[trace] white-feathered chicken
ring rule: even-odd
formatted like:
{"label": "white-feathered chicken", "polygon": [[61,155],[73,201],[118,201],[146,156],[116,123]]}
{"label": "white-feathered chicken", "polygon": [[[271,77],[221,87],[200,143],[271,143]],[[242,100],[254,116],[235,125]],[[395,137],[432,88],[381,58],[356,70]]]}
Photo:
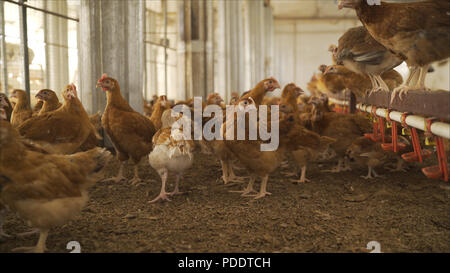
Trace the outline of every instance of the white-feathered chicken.
{"label": "white-feathered chicken", "polygon": [[[183,120],[189,122],[191,121],[182,115],[177,118],[171,117],[172,109],[167,109],[162,116],[162,128],[154,135],[152,140],[153,144],[153,150],[149,156],[149,163],[158,173],[161,176],[162,184],[160,195],[148,203],[154,203],[160,199],[170,201],[168,195],[182,194],[179,190],[179,182],[185,170],[191,167],[193,162],[193,158],[194,142],[188,137],[183,134],[183,127],[177,125]],[[170,193],[166,193],[166,183],[170,172],[176,174],[176,183],[174,191]]]}

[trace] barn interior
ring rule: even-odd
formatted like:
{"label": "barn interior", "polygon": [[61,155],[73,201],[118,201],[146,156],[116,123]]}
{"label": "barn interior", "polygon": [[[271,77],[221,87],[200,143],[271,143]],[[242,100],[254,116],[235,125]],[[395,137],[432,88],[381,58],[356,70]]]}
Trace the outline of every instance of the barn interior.
{"label": "barn interior", "polygon": [[[354,8],[341,8],[339,0],[132,0],[118,1],[96,0],[0,0],[0,92],[10,105],[1,104],[0,171],[0,252],[23,251],[70,252],[67,243],[76,241],[81,252],[332,252],[357,253],[374,251],[367,243],[375,241],[383,252],[450,252],[450,187],[448,183],[450,123],[450,78],[449,51],[450,25],[438,22],[430,31],[406,15],[404,21],[424,32],[412,40],[426,41],[416,46],[425,50],[402,55],[383,43]],[[176,105],[195,107],[194,98],[200,98],[205,105],[266,105],[280,111],[280,143],[276,151],[261,152],[257,142],[222,141],[178,138],[166,126],[165,111]],[[393,54],[402,59],[389,69],[397,79],[393,86],[380,74],[388,85],[387,91],[367,73],[357,73],[347,66],[348,62],[336,60],[345,34],[357,26],[383,48],[383,54]],[[411,90],[401,89],[413,73],[411,59],[420,54],[433,57],[425,64],[424,85]],[[417,9],[425,22],[450,15],[450,3],[445,0],[431,0],[433,6]],[[50,112],[37,107],[40,101],[49,105],[46,95],[50,90],[58,103]],[[388,4],[413,5],[419,0],[388,0]],[[385,2],[354,0],[372,7],[385,7]],[[352,61],[368,64],[367,59],[361,60],[353,47]],[[403,33],[395,28],[392,18],[386,18],[393,34]],[[257,100],[263,82],[271,87]],[[29,249],[13,249],[23,245],[36,247]],[[285,94],[296,93],[293,102]],[[87,144],[90,136],[95,140],[92,147]],[[68,110],[70,105],[77,105],[77,110]],[[291,131],[282,136],[284,127]]]}

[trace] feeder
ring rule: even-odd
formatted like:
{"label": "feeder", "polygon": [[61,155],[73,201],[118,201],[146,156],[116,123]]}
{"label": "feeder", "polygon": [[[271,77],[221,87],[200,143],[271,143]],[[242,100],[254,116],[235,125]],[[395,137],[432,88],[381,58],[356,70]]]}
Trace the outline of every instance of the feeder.
{"label": "feeder", "polygon": [[[365,137],[375,142],[380,142],[383,138],[384,140],[384,123],[382,118],[376,116],[376,108],[374,105],[371,110],[373,123],[373,133],[368,133],[364,134]],[[377,121],[378,119],[378,123]]]}
{"label": "feeder", "polygon": [[384,150],[388,151],[392,151],[396,153],[400,151],[405,149],[407,145],[404,143],[398,143],[397,123],[396,122],[391,120],[389,115],[391,110],[387,110],[386,113],[386,119],[391,125],[391,143],[382,143],[381,146]]}
{"label": "feeder", "polygon": [[[445,149],[442,137],[435,136],[436,149],[438,161],[438,165],[422,168],[422,172],[430,179],[443,179],[444,181],[448,181],[448,170],[450,169],[450,165],[447,162],[447,158],[445,153]],[[428,136],[431,135],[431,125],[434,119],[426,119],[426,133]]]}
{"label": "feeder", "polygon": [[418,136],[417,129],[413,127],[409,128],[405,121],[408,114],[409,113],[403,113],[401,117],[401,123],[403,127],[410,130],[411,138],[413,146],[414,152],[413,152],[402,154],[402,157],[405,161],[410,162],[418,162],[422,163],[424,158],[428,158],[431,154],[431,150],[422,150],[421,148],[420,141]]}

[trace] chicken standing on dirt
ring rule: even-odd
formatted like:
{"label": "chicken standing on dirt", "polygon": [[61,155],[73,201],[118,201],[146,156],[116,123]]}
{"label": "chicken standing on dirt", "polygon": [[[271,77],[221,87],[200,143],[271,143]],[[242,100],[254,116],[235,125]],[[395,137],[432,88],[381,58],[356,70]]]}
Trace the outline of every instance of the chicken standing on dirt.
{"label": "chicken standing on dirt", "polygon": [[[449,18],[450,10],[450,1],[446,0],[430,0],[417,2],[399,3],[391,3],[383,2],[379,5],[371,5],[365,0],[339,0],[339,9],[344,8],[348,8],[355,9],[357,16],[373,38],[404,60],[410,68],[410,75],[404,84],[395,89],[391,100],[393,100],[397,91],[400,97],[410,90],[429,90],[425,86],[425,78],[431,63],[445,59],[450,57],[450,22]],[[415,73],[419,73],[419,77],[417,83],[412,82]]]}
{"label": "chicken standing on dirt", "polygon": [[[279,132],[279,145],[276,149],[268,151],[261,151],[261,144],[265,143],[261,139],[255,140],[248,140],[249,134],[249,126],[245,127],[245,132],[246,140],[229,140],[225,142],[227,146],[251,175],[249,183],[245,189],[241,191],[234,191],[241,193],[242,196],[253,196],[256,200],[272,193],[267,192],[267,186],[269,175],[275,171],[280,165],[284,158],[287,151],[291,149],[293,145],[298,144],[304,146],[308,146],[312,148],[317,148],[320,144],[320,136],[312,131],[308,130],[296,123],[294,113],[284,114],[280,111],[280,118],[272,123],[271,118],[266,122],[261,120],[257,122],[257,128],[263,126],[271,131],[278,122]],[[256,111],[255,103],[250,95],[250,97],[239,100],[238,107],[239,111],[249,112],[250,111]],[[254,191],[253,185],[257,177],[261,177],[262,181],[259,193],[255,195],[248,194]],[[224,122],[222,129],[224,135],[230,130],[232,123]],[[287,135],[291,130],[295,130],[295,141],[288,141]],[[237,133],[237,119],[235,116],[234,127],[234,132]],[[249,116],[246,112],[246,124],[248,124]]]}
{"label": "chicken standing on dirt", "polygon": [[[157,171],[161,178],[162,183],[160,195],[148,203],[153,203],[161,199],[170,201],[167,196],[168,195],[182,194],[179,190],[179,183],[185,170],[191,167],[194,159],[193,151],[194,149],[194,142],[190,139],[190,135],[187,139],[183,133],[183,127],[177,124],[173,124],[177,120],[171,116],[173,110],[169,109],[164,112],[162,118],[162,128],[156,132],[153,138],[153,151],[150,153],[149,158],[150,165]],[[170,172],[176,174],[176,182],[174,191],[170,193],[166,193],[166,183]],[[180,116],[180,118],[186,118],[184,116]],[[189,125],[190,121],[191,120],[187,120]]]}
{"label": "chicken standing on dirt", "polygon": [[[222,140],[213,140],[208,144],[213,150],[215,155],[219,157],[221,163],[222,169],[222,177],[225,184],[229,183],[230,181],[241,182],[243,178],[239,177],[234,174],[232,161],[235,157],[227,144],[227,140],[226,139]],[[251,95],[255,107],[261,105],[266,93],[271,92],[280,87],[278,81],[273,78],[268,78],[262,81],[261,81],[251,90],[247,92],[243,95],[237,100],[249,101],[245,99],[248,99]],[[223,115],[225,117],[227,116]]]}
{"label": "chicken standing on dirt", "polygon": [[[288,152],[291,154],[297,164],[301,169],[301,175],[299,179],[290,180],[297,184],[309,181],[306,176],[307,163],[318,158],[319,154],[324,153],[327,151],[330,144],[335,142],[335,139],[325,136],[320,136],[320,146],[316,149],[299,145],[302,143],[297,143],[297,134],[298,130],[305,130],[301,125],[299,109],[297,102],[297,98],[303,93],[302,89],[298,87],[293,83],[290,84],[286,85],[282,92],[280,107],[280,111],[286,114],[293,114],[296,125],[292,127],[288,134],[285,136],[283,141],[288,141],[287,145],[289,146]],[[284,173],[289,176],[296,176],[298,173]],[[311,136],[315,138],[318,136]]]}
{"label": "chicken standing on dirt", "polygon": [[102,78],[98,79],[97,87],[101,87],[106,93],[107,99],[107,104],[104,112],[102,116],[102,126],[111,139],[117,154],[117,157],[121,164],[118,175],[114,178],[109,179],[116,182],[127,179],[123,175],[124,166],[127,160],[131,157],[134,163],[134,176],[130,183],[135,184],[141,182],[138,172],[138,165],[142,158],[148,155],[152,149],[152,138],[156,131],[154,126],[150,119],[133,110],[122,96],[120,91],[120,87],[118,81],[103,74]]}
{"label": "chicken standing on dirt", "polygon": [[[225,145],[224,140],[220,140],[214,139],[209,141],[204,139],[200,143],[200,145],[205,145],[219,160],[221,164],[222,172],[222,177],[224,184],[228,184],[230,182],[234,182],[238,183],[242,182],[244,178],[238,176],[234,173],[233,166],[232,162],[235,158]],[[218,121],[223,124],[223,119],[226,115],[226,111],[223,105],[223,100],[220,95],[216,93],[208,94],[207,101],[207,105],[217,105],[223,109],[222,120]],[[203,122],[203,128],[207,122],[211,122],[219,117],[211,116],[213,117],[203,117],[202,124]],[[216,128],[214,129],[218,130],[221,128]]]}
{"label": "chicken standing on dirt", "polygon": [[35,247],[27,247],[14,249],[14,251],[39,252],[45,252],[45,244],[49,230],[53,227],[63,225],[80,213],[88,200],[87,189],[103,175],[102,170],[111,156],[109,152],[104,149],[96,148],[86,152],[69,155],[46,154],[28,150],[20,140],[19,134],[7,121],[0,121],[0,148],[3,154],[0,158],[0,201],[32,226],[39,229],[40,233],[39,240]]}
{"label": "chicken standing on dirt", "polygon": [[[379,143],[373,141],[363,136],[360,137],[355,139],[351,145],[347,148],[346,157],[348,157],[351,162],[353,162],[364,165],[368,167],[368,172],[367,176],[360,176],[366,179],[370,179],[378,177],[383,177],[376,173],[374,168],[383,164],[391,160],[397,159],[397,169],[391,171],[398,171],[403,169],[400,168],[404,160],[400,156],[395,153],[391,151],[386,151],[381,147]],[[411,143],[405,138],[399,135],[399,141],[407,145]]]}
{"label": "chicken standing on dirt", "polygon": [[16,127],[18,126],[28,119],[32,117],[32,112],[31,107],[29,103],[27,94],[24,90],[16,89],[12,92],[12,93],[10,97],[12,98],[16,98],[17,102],[12,112],[11,119],[11,124]]}

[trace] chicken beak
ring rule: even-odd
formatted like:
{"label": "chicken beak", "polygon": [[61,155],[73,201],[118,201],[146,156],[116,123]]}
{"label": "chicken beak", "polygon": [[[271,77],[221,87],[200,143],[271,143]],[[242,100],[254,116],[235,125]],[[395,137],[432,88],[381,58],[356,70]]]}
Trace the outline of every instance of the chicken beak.
{"label": "chicken beak", "polygon": [[72,90],[68,90],[70,91],[67,91],[67,97],[70,99],[72,99],[76,97],[73,91]]}
{"label": "chicken beak", "polygon": [[102,88],[102,82],[100,81],[99,80],[96,84],[96,88]]}
{"label": "chicken beak", "polygon": [[35,98],[41,100],[43,100],[44,99],[42,95],[42,94],[39,93],[35,95]]}
{"label": "chicken beak", "polygon": [[340,11],[343,7],[344,9],[345,4],[344,1],[339,1],[338,4],[338,8]]}

